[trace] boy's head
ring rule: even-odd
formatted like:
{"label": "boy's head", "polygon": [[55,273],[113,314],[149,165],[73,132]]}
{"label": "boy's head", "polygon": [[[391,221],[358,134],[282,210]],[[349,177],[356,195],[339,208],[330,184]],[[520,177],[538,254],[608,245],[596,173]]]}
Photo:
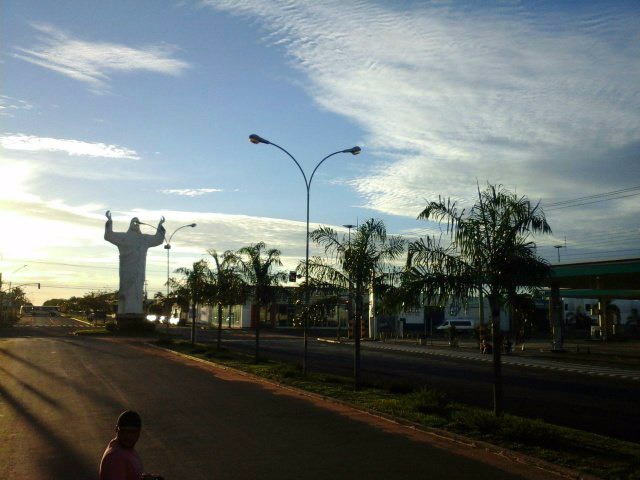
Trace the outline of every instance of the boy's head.
{"label": "boy's head", "polygon": [[121,446],[125,448],[133,448],[138,440],[140,435],[141,427],[141,417],[134,411],[129,410],[122,412],[118,419],[116,429],[116,439]]}

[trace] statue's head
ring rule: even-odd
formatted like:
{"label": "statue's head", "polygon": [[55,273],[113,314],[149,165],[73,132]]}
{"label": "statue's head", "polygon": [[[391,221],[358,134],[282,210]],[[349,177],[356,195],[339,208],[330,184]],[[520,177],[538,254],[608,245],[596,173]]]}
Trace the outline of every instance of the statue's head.
{"label": "statue's head", "polygon": [[129,230],[130,231],[138,233],[141,233],[140,226],[139,227],[140,223],[139,218],[135,217],[131,220]]}

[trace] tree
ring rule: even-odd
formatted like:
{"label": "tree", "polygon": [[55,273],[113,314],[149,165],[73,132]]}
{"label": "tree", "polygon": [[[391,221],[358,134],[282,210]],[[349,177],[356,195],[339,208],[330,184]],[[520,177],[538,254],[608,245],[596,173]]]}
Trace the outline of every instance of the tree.
{"label": "tree", "polygon": [[16,323],[18,319],[18,313],[23,305],[30,305],[30,302],[26,295],[26,292],[20,287],[13,287],[13,288],[0,292],[0,325],[11,325]]}
{"label": "tree", "polygon": [[239,269],[244,281],[252,291],[254,306],[257,306],[257,314],[255,330],[255,362],[259,363],[260,314],[263,308],[271,305],[276,297],[276,287],[288,277],[284,271],[275,271],[275,267],[283,265],[280,259],[281,252],[277,249],[268,249],[263,241],[240,249],[236,252],[236,259]]}
{"label": "tree", "polygon": [[53,299],[49,299],[44,302],[43,301],[43,306],[57,306],[61,312],[66,312],[68,311],[69,303],[70,299],[54,298]]}
{"label": "tree", "polygon": [[484,191],[478,190],[478,199],[470,211],[458,210],[456,203],[442,198],[435,202],[429,202],[417,218],[446,224],[446,232],[450,239],[450,245],[442,247],[439,239],[429,237],[410,243],[404,285],[412,292],[424,291],[430,299],[436,299],[442,304],[449,299],[463,303],[476,294],[480,293],[488,298],[492,317],[493,367],[494,381],[493,394],[495,415],[502,415],[502,394],[500,311],[505,307],[517,305],[519,294],[541,284],[550,272],[550,265],[536,254],[535,243],[529,239],[535,233],[550,234],[551,229],[539,204],[533,206],[526,197],[519,197],[500,186],[488,185]]}
{"label": "tree", "polygon": [[229,309],[233,305],[244,301],[243,291],[244,292],[242,281],[236,269],[238,257],[230,250],[225,251],[220,257],[214,248],[207,251],[213,259],[216,268],[212,272],[212,289],[213,297],[210,299],[217,304],[218,329],[217,342],[217,349],[221,349],[222,314],[224,305],[228,305]]}
{"label": "tree", "polygon": [[399,257],[404,251],[405,241],[400,237],[387,235],[385,223],[381,220],[371,218],[359,226],[350,240],[344,235],[339,236],[336,231],[328,227],[321,227],[311,232],[310,237],[313,241],[324,247],[325,254],[332,258],[327,261],[316,257],[310,264],[310,274],[317,283],[333,285],[353,291],[355,300],[354,337],[355,348],[354,357],[354,389],[360,389],[360,336],[363,314],[363,297],[378,274],[384,271],[389,262]]}
{"label": "tree", "polygon": [[[162,291],[158,291],[153,295],[153,299],[148,305],[148,311],[153,314],[155,314],[159,316],[167,312],[167,307],[168,301],[166,296]],[[170,305],[169,308],[170,311]],[[168,323],[168,317],[167,320]]]}
{"label": "tree", "polygon": [[177,273],[181,273],[184,277],[184,285],[188,293],[191,300],[192,323],[191,336],[191,343],[195,344],[196,334],[195,320],[196,316],[196,306],[202,304],[205,300],[211,296],[212,275],[206,260],[201,260],[193,263],[192,269],[183,267],[176,270]]}
{"label": "tree", "polygon": [[96,311],[112,312],[113,310],[112,306],[117,304],[118,292],[116,291],[105,291],[100,290],[96,291],[92,291],[87,293],[77,300],[77,304],[80,309],[86,312],[91,310]]}

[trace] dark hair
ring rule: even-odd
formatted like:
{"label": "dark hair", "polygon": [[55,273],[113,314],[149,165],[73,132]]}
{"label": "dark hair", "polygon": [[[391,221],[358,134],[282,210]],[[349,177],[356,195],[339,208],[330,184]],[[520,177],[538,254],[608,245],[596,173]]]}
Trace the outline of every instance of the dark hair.
{"label": "dark hair", "polygon": [[132,427],[141,428],[141,419],[140,415],[136,412],[131,410],[127,410],[120,414],[118,418],[117,425],[119,427]]}

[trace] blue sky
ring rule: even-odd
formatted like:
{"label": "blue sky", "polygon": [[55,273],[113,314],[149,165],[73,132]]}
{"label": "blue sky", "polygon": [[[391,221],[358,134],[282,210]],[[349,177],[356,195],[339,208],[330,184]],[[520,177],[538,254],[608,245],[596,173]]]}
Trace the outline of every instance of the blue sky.
{"label": "blue sky", "polygon": [[[640,5],[636,2],[527,2],[223,1],[8,1],[3,6],[1,37],[0,144],[0,225],[0,270],[6,283],[41,282],[42,290],[25,287],[33,301],[81,294],[89,290],[117,288],[117,249],[103,240],[104,211],[112,210],[115,230],[125,230],[132,216],[154,225],[164,215],[169,234],[185,223],[197,222],[197,228],[178,231],[172,242],[172,270],[202,258],[210,248],[222,251],[261,241],[281,249],[287,270],[304,257],[305,186],[295,164],[276,148],[248,143],[248,135],[255,132],[292,152],[308,174],[329,153],[359,145],[363,154],[333,156],[318,170],[311,188],[311,226],[355,224],[371,217],[384,219],[390,232],[413,238],[438,231],[437,226],[414,219],[428,201],[444,195],[470,206],[478,184],[499,183],[542,204],[555,234],[536,239],[541,254],[556,263],[558,244],[563,262],[639,256],[640,120]],[[165,289],[166,250],[149,251],[147,270],[150,293]]]}

